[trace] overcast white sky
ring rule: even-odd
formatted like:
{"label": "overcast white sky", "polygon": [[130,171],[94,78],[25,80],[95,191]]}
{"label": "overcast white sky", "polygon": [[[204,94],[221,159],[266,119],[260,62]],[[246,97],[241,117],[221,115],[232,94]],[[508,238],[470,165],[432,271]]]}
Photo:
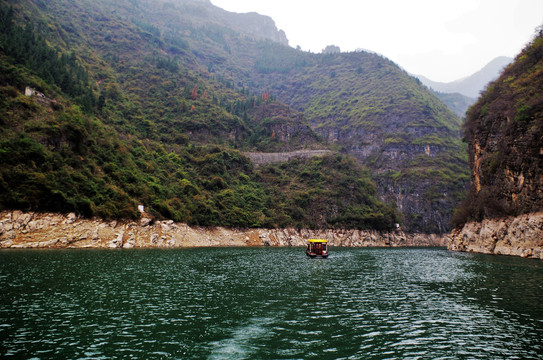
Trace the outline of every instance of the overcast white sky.
{"label": "overcast white sky", "polygon": [[255,12],[273,17],[278,28],[284,30],[292,47],[300,46],[304,50],[319,53],[327,45],[339,45],[342,51],[352,51],[358,48],[368,49],[383,54],[411,73],[423,75],[435,81],[451,81],[473,74],[495,57],[502,56],[514,57],[532,38],[536,27],[543,24],[543,0],[332,0],[211,0],[214,5],[233,12]]}

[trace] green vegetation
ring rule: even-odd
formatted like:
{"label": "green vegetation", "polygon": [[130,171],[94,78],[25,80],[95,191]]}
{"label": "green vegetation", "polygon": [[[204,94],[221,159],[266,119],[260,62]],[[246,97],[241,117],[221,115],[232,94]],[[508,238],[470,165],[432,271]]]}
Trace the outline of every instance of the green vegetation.
{"label": "green vegetation", "polygon": [[456,115],[460,117],[464,117],[467,110],[476,100],[475,98],[468,97],[459,93],[446,93],[434,92],[436,96],[446,104],[449,108],[453,110]]}
{"label": "green vegetation", "polygon": [[[188,144],[169,152],[161,143],[126,135],[122,142],[111,128],[81,112],[76,106],[62,100],[62,109],[54,111],[39,105],[10,86],[3,86],[0,91],[10,94],[0,104],[4,114],[19,114],[11,118],[13,126],[3,126],[0,147],[0,202],[3,207],[53,211],[74,211],[86,216],[100,216],[106,218],[135,218],[139,216],[136,210],[138,202],[147,205],[151,214],[197,225],[217,225],[237,227],[284,226],[311,227],[345,226],[352,228],[388,228],[396,218],[394,211],[377,200],[374,186],[353,160],[335,159],[307,161],[308,170],[298,171],[304,162],[297,161],[278,167],[268,167],[261,172],[255,170],[247,158],[237,151],[221,146]],[[338,197],[338,210],[347,209],[354,214],[352,218],[341,219],[314,212],[315,208],[302,206],[301,200],[322,207],[329,196]],[[354,198],[340,192],[347,182],[351,191],[358,195]],[[289,187],[280,186],[283,179],[289,179]],[[24,73],[30,83],[32,77]],[[341,178],[343,183],[334,183]]]}
{"label": "green vegetation", "polygon": [[69,53],[61,53],[56,49],[49,46],[44,38],[34,32],[30,23],[24,27],[18,26],[13,22],[13,8],[0,7],[0,43],[4,54],[12,58],[15,62],[23,65],[41,78],[48,87],[53,86],[71,97],[87,111],[95,110],[97,100],[92,90],[88,73],[78,62],[74,52]]}
{"label": "green vegetation", "polygon": [[[246,81],[277,94],[277,98],[303,113],[304,117],[310,121],[314,130],[323,138],[333,142],[346,153],[350,153],[357,157],[358,161],[369,168],[372,178],[377,182],[379,195],[391,203],[400,201],[403,209],[403,228],[409,231],[436,232],[448,232],[450,218],[468,183],[467,146],[461,142],[460,136],[462,120],[451,112],[436,96],[392,62],[381,56],[364,52],[340,53],[321,55],[306,53],[268,42],[262,44],[258,59],[253,68],[257,74],[250,73],[245,77]],[[440,189],[440,201],[428,196],[436,186]],[[388,178],[389,169],[402,175],[397,179]],[[419,177],[408,176],[415,170]],[[397,192],[402,192],[402,196],[394,196]]]}
{"label": "green vegetation", "polygon": [[[108,218],[138,218],[137,204],[143,204],[151,215],[199,225],[241,227],[273,227],[277,226],[369,228],[388,229],[398,219],[395,210],[380,201],[368,174],[355,161],[344,156],[293,162],[256,169],[239,150],[262,150],[273,151],[326,147],[303,119],[303,115],[276,101],[274,95],[257,89],[252,92],[228,75],[206,71],[197,62],[215,53],[215,66],[205,66],[213,71],[221,67],[221,52],[228,52],[229,37],[240,35],[229,32],[222,33],[212,26],[201,28],[191,24],[194,37],[185,39],[175,34],[183,29],[172,26],[168,30],[146,18],[135,18],[132,11],[146,5],[137,1],[98,1],[99,6],[76,0],[68,2],[28,0],[7,6],[11,2],[1,1],[0,23],[4,30],[0,35],[0,208],[39,211],[73,211],[81,215]],[[25,96],[26,85],[37,90],[44,96]],[[27,54],[22,54],[15,43],[24,37]],[[205,48],[210,43],[221,42],[221,50]],[[82,16],[75,6],[85,8],[85,22],[75,18]],[[195,55],[195,37],[202,44]],[[332,210],[325,205],[331,201],[335,204]]]}
{"label": "green vegetation", "polygon": [[369,180],[368,173],[359,167],[355,161],[341,155],[331,155],[321,158],[315,158],[308,160],[295,160],[279,165],[268,165],[259,172],[263,181],[273,193],[271,195],[275,202],[269,205],[277,209],[276,213],[281,214],[281,218],[275,218],[274,222],[280,226],[286,226],[292,223],[300,223],[307,227],[314,228],[319,228],[331,226],[342,228],[375,229],[383,230],[392,228],[399,218],[392,206],[383,204],[378,200],[375,185]]}

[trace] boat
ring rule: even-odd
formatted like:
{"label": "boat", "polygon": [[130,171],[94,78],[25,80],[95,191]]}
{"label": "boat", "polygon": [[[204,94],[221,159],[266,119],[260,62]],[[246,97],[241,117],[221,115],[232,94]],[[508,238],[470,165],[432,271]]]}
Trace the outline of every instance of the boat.
{"label": "boat", "polygon": [[306,255],[311,258],[319,257],[326,258],[328,257],[328,240],[320,239],[308,239],[307,242],[306,251]]}

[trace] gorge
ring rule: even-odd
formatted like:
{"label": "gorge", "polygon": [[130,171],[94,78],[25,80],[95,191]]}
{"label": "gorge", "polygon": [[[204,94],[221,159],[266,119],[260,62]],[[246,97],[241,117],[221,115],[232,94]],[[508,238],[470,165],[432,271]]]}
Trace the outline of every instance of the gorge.
{"label": "gorge", "polygon": [[[103,218],[103,224],[141,222],[138,204],[144,204],[151,223],[170,221],[192,227],[244,229],[327,229],[395,233],[395,224],[400,223],[406,239],[417,234],[447,234],[456,225],[541,212],[541,100],[536,89],[541,88],[539,36],[470,109],[463,133],[462,122],[434,93],[392,61],[380,55],[364,51],[312,53],[289,47],[285,32],[279,31],[271,18],[254,14],[233,14],[218,8],[209,1],[183,0],[55,1],[26,0],[18,2],[2,0],[0,46],[0,210],[35,214],[74,214],[79,219]],[[464,206],[454,210],[466,196],[471,167],[473,187]],[[453,249],[476,249],[458,241]]]}

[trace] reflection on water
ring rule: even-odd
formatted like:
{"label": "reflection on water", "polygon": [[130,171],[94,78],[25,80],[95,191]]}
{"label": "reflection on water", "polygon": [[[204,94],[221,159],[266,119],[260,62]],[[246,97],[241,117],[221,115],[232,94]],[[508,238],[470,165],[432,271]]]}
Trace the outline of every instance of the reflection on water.
{"label": "reflection on water", "polygon": [[0,358],[85,358],[270,359],[425,359],[430,358],[541,359],[543,351],[543,262],[517,258],[454,253],[439,249],[332,249],[330,259],[307,259],[302,248],[212,248],[208,249],[107,251],[99,250],[0,250]]}

